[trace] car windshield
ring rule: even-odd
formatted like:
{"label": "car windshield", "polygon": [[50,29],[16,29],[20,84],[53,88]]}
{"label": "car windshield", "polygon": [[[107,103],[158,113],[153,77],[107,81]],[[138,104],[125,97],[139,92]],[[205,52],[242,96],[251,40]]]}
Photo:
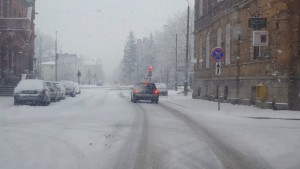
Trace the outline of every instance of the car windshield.
{"label": "car windshield", "polygon": [[0,0],[0,169],[300,169],[300,0]]}

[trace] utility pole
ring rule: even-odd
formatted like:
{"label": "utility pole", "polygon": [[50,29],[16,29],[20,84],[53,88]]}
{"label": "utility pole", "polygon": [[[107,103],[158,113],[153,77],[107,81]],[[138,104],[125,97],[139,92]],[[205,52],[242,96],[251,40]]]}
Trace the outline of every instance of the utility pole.
{"label": "utility pole", "polygon": [[185,67],[186,71],[185,69],[185,75],[184,90],[184,96],[187,96],[188,94],[188,59],[189,51],[188,53],[189,47],[189,23],[190,7],[188,2],[187,20],[187,28],[186,43],[186,54]]}
{"label": "utility pole", "polygon": [[56,35],[55,48],[55,81],[58,81],[57,74],[58,60],[57,46],[57,42],[58,44],[57,39],[57,32],[56,30]]}
{"label": "utility pole", "polygon": [[42,60],[42,55],[43,51],[41,50],[43,50],[42,43],[43,45],[42,38],[41,36],[40,38],[39,50],[38,63],[38,69],[37,67],[38,72],[37,75],[39,79],[42,79],[42,70],[41,66]]}
{"label": "utility pole", "polygon": [[176,49],[175,54],[176,55],[175,58],[176,58],[175,63],[175,91],[179,90],[178,89],[178,74],[177,70],[178,62],[177,60],[178,56],[178,36],[176,32],[176,47],[175,51]]}

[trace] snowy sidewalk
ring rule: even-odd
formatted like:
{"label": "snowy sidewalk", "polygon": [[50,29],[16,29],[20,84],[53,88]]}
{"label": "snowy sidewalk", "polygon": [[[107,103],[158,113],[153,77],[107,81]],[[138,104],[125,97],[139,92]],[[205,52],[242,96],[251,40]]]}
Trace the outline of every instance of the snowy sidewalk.
{"label": "snowy sidewalk", "polygon": [[198,111],[202,113],[200,114],[208,114],[223,115],[241,117],[247,117],[261,119],[272,119],[295,120],[300,120],[300,111],[277,110],[276,111],[269,109],[262,109],[252,106],[237,105],[233,105],[229,103],[221,103],[221,109],[222,110],[218,111],[218,103],[216,102],[198,99],[192,99],[191,93],[190,92],[188,96],[182,96],[184,95],[180,92],[173,91],[169,91],[169,96],[167,97],[160,97],[162,102],[163,103],[176,105],[176,106],[192,110],[193,112],[197,112]]}

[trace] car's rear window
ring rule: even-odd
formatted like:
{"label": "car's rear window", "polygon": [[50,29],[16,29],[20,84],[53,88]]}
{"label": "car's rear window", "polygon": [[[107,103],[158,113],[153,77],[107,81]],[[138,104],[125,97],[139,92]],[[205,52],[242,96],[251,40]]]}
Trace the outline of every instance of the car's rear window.
{"label": "car's rear window", "polygon": [[152,91],[156,89],[156,85],[153,83],[140,83],[134,88],[139,90],[142,91]]}

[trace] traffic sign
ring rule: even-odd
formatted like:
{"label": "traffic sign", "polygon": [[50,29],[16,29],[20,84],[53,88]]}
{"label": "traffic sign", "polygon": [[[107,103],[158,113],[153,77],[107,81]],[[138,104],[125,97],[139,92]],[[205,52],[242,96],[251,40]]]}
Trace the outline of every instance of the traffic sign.
{"label": "traffic sign", "polygon": [[220,62],[216,62],[216,75],[220,76],[221,74],[221,63]]}
{"label": "traffic sign", "polygon": [[219,47],[215,47],[217,48],[212,49],[211,54],[211,56],[215,62],[218,62],[225,57],[225,53],[223,49]]}

